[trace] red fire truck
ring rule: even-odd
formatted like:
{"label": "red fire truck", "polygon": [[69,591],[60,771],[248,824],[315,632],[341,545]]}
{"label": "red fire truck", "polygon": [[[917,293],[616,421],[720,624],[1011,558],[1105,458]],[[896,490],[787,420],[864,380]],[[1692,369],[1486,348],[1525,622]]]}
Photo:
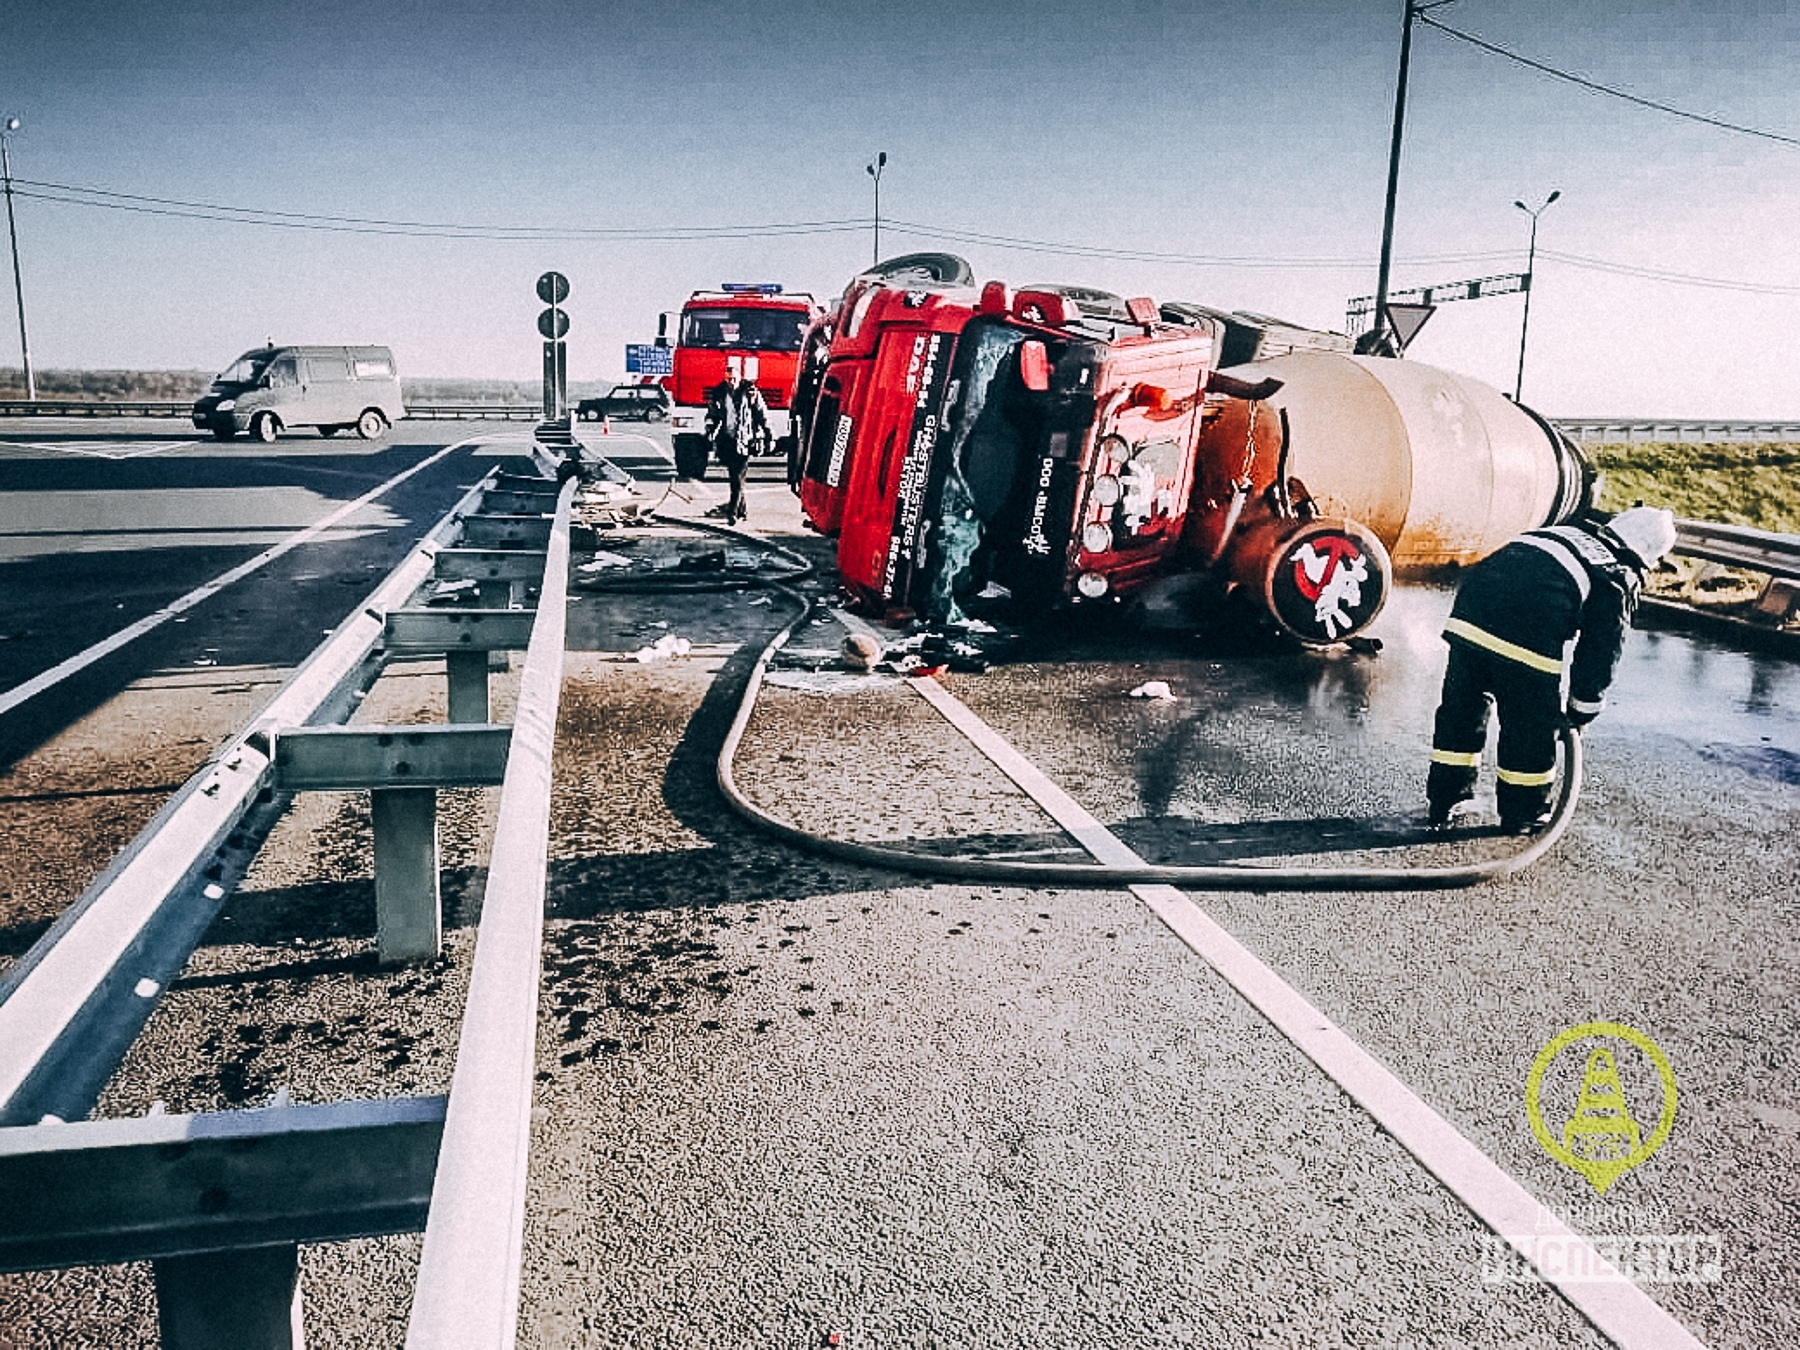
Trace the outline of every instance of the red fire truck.
{"label": "red fire truck", "polygon": [[[838,569],[848,592],[872,614],[957,624],[970,596],[1006,594],[1019,617],[1143,596],[1162,583],[1243,594],[1300,641],[1323,646],[1354,635],[1375,618],[1392,582],[1391,544],[1422,562],[1471,562],[1518,530],[1564,518],[1582,502],[1591,479],[1566,441],[1483,385],[1415,364],[1312,350],[1222,372],[1216,366],[1226,322],[1218,313],[1070,287],[973,287],[965,265],[937,269],[951,280],[873,273],[856,278],[809,338],[824,360],[805,364],[796,388],[794,482],[808,523],[838,538]],[[1302,422],[1309,459],[1289,443],[1288,404]]]}
{"label": "red fire truck", "polygon": [[671,423],[678,472],[694,477],[705,463],[704,412],[707,391],[722,382],[727,368],[736,369],[745,381],[757,385],[771,409],[785,409],[795,380],[803,337],[819,311],[812,295],[787,292],[775,283],[725,283],[718,291],[695,291],[683,306],[673,357],[673,373],[661,382],[672,396]]}

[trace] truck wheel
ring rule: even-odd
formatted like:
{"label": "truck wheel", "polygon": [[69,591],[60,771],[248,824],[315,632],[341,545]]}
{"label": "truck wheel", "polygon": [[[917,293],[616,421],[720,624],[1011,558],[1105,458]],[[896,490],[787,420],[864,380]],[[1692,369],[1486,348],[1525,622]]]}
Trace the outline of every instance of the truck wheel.
{"label": "truck wheel", "polygon": [[255,439],[265,444],[272,443],[276,440],[279,429],[278,422],[272,413],[264,412],[256,415],[251,424],[251,432]]}
{"label": "truck wheel", "polygon": [[372,440],[381,436],[387,427],[386,419],[378,410],[368,409],[363,412],[356,423],[356,430],[359,437],[365,440]]}

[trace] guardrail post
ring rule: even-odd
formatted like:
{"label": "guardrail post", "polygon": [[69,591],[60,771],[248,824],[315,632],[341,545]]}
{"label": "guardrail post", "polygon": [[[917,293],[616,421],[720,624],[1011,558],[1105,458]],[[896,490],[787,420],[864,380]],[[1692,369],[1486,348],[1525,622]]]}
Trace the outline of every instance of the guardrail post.
{"label": "guardrail post", "polygon": [[488,674],[491,654],[481,651],[452,651],[445,654],[448,683],[448,721],[454,724],[487,723],[489,711]]}
{"label": "guardrail post", "polygon": [[436,958],[441,947],[441,899],[435,787],[375,789],[371,791],[376,892],[378,960],[384,966]]}
{"label": "guardrail post", "polygon": [[162,1350],[305,1350],[297,1245],[280,1245],[157,1259],[153,1264]]}
{"label": "guardrail post", "polygon": [[[443,787],[487,785],[503,781],[512,728],[468,724],[437,726],[291,728],[274,732],[273,745],[276,787],[290,791],[371,790],[379,957],[384,965],[433,958],[441,946],[441,916],[436,791]],[[485,654],[477,649],[466,654],[481,661]]]}

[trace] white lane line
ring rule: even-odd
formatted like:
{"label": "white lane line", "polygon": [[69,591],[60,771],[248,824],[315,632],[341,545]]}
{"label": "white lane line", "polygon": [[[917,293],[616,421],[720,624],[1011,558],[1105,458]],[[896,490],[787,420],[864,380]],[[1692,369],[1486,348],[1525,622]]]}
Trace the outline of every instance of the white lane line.
{"label": "white lane line", "polygon": [[8,448],[37,450],[118,460],[148,456],[170,450],[183,449],[198,444],[194,439],[179,442],[159,441],[148,442],[140,441],[75,443],[67,442],[0,442]]}
{"label": "white lane line", "polygon": [[462,446],[486,438],[475,435],[439,450],[316,522],[241,564],[225,572],[143,618],[0,695],[0,717],[15,708],[200,603],[294,549],[318,537],[360,509],[377,500],[399,484]]}
{"label": "white lane line", "polygon": [[[1587,1240],[1554,1218],[1545,1206],[1308,1001],[1202,911],[1186,893],[1167,885],[1130,885],[1129,890],[1364,1109],[1483,1222],[1534,1264],[1540,1250],[1570,1257],[1554,1271],[1540,1265],[1540,1275],[1600,1331],[1625,1350],[1697,1350],[1703,1343],[1643,1291],[1615,1270]],[[1103,864],[1136,865],[1142,859],[933,678],[907,682]],[[1566,1279],[1569,1270],[1599,1272],[1601,1282],[1577,1282]]]}

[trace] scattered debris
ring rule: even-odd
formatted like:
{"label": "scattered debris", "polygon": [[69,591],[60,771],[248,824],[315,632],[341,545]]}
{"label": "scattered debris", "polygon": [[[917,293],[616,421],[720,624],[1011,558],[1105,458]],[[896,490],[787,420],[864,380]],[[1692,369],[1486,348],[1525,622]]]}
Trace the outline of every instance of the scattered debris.
{"label": "scattered debris", "polygon": [[727,564],[727,554],[723,549],[679,556],[675,570],[686,572],[708,572],[723,571]]}
{"label": "scattered debris", "polygon": [[479,597],[479,583],[472,579],[440,581],[427,599],[427,605],[449,605],[477,601]]}
{"label": "scattered debris", "polygon": [[1129,691],[1129,697],[1141,698],[1164,702],[1176,701],[1176,698],[1165,681],[1156,680],[1146,682]]}
{"label": "scattered debris", "polygon": [[1346,638],[1346,645],[1354,652],[1361,654],[1377,654],[1383,649],[1383,641],[1379,638],[1359,634]]}
{"label": "scattered debris", "polygon": [[690,640],[671,634],[665,634],[653,644],[641,648],[629,654],[629,659],[645,664],[671,658],[687,657],[691,650]]}
{"label": "scattered debris", "polygon": [[605,550],[600,550],[595,552],[591,561],[580,566],[577,571],[582,574],[588,574],[637,566],[636,561],[618,553]]}

